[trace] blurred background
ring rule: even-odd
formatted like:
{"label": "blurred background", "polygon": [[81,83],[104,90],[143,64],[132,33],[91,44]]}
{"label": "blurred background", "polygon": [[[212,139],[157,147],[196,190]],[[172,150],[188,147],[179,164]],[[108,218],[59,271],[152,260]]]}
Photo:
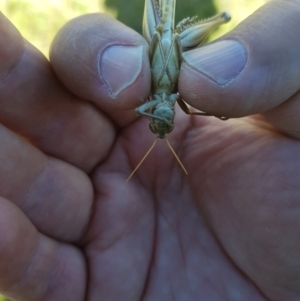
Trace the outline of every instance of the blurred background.
{"label": "blurred background", "polygon": [[[0,9],[11,21],[16,26],[23,36],[47,56],[51,42],[56,34],[63,25],[71,19],[83,14],[99,12],[104,12],[121,21],[130,27],[134,28],[136,31],[141,32],[141,27],[143,12],[144,0],[42,0],[0,0]],[[213,39],[232,29],[269,0],[177,0],[176,20],[179,21],[185,17],[197,15],[199,19],[206,18],[222,11],[229,11],[232,17],[231,22],[223,26],[211,35],[210,39]],[[0,295],[0,301],[5,301],[9,300]]]}
{"label": "blurred background", "polygon": [[[144,0],[42,0],[0,0],[0,9],[11,21],[15,25],[25,38],[38,48],[47,56],[50,44],[58,30],[69,20],[77,16],[88,13],[103,12],[108,14],[140,32],[143,12]],[[221,11],[227,11],[231,13],[232,17],[232,21],[219,29],[211,36],[214,38],[230,30],[261,6],[269,0],[177,0],[176,20],[179,21],[185,17],[197,15],[200,19],[209,17]]]}

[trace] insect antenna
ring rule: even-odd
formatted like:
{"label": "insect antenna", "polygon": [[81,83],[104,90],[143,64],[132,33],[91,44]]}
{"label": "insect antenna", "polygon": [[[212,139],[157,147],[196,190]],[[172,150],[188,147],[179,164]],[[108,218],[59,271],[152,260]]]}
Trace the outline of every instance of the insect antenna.
{"label": "insect antenna", "polygon": [[149,154],[154,147],[156,143],[158,138],[156,138],[154,142],[147,152],[146,153],[139,163],[127,179],[126,182],[128,182],[140,166]]}
{"label": "insect antenna", "polygon": [[187,176],[188,174],[188,173],[184,166],[177,155],[169,142],[170,141],[166,138],[168,137],[165,137],[167,144],[170,149],[174,155],[180,165],[185,173],[186,173]]}

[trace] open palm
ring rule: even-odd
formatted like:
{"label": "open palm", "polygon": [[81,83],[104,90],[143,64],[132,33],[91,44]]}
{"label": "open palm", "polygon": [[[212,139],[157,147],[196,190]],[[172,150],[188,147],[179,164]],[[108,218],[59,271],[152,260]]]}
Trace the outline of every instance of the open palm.
{"label": "open palm", "polygon": [[[149,94],[150,84],[147,44],[140,36],[116,21],[102,15],[92,15],[73,20],[59,34],[53,43],[50,64],[31,46],[23,41],[3,16],[2,36],[7,46],[1,55],[2,81],[0,119],[3,125],[1,129],[0,206],[0,290],[16,300],[106,300],[181,300],[229,301],[240,300],[298,300],[300,295],[299,194],[300,161],[299,126],[299,90],[300,64],[296,49],[300,47],[296,31],[281,36],[280,44],[294,44],[288,47],[281,47],[271,34],[265,43],[260,42],[266,37],[261,27],[249,43],[247,65],[236,79],[228,85],[219,85],[187,63],[183,64],[180,77],[179,90],[184,99],[196,108],[233,118],[224,122],[212,117],[187,116],[178,109],[174,129],[169,139],[190,174],[185,175],[163,140],[158,141],[157,145],[130,181],[126,179],[155,139],[148,127],[148,119],[136,117],[133,109]],[[273,26],[282,15],[282,1],[273,1],[227,36],[244,42],[253,28],[269,15],[268,21]],[[299,1],[291,1],[284,9],[289,21],[288,27],[296,27],[300,14]],[[131,47],[139,48],[140,62],[133,53]],[[125,63],[121,66],[116,57],[123,55]],[[282,63],[273,59],[285,54]],[[289,59],[293,62],[293,69],[286,63]],[[251,117],[235,118],[263,112]],[[276,28],[277,34],[287,29]],[[249,55],[262,48],[256,55]]]}

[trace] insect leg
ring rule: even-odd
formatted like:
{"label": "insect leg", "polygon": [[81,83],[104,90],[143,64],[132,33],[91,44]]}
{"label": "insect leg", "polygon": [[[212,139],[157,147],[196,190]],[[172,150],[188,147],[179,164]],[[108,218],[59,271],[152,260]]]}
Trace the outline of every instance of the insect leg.
{"label": "insect leg", "polygon": [[159,100],[151,100],[141,105],[135,109],[137,114],[140,115],[151,118],[158,120],[163,121],[168,124],[171,123],[166,119],[161,117],[153,114],[151,113],[145,112],[148,110],[158,105],[158,104],[162,102]]}
{"label": "insect leg", "polygon": [[159,11],[158,3],[154,0],[146,0],[145,3],[144,11],[143,24],[143,36],[144,36],[150,45],[152,38],[152,37],[155,31],[156,31],[156,27],[160,25],[161,23],[161,19]]}
{"label": "insect leg", "polygon": [[180,22],[177,29],[179,33],[180,38],[183,51],[186,51],[198,47],[205,39],[210,33],[212,31],[218,27],[222,24],[227,23],[230,19],[230,15],[227,13],[221,13],[206,20],[198,22],[193,26],[194,18],[185,19],[182,23],[186,23],[185,25],[186,29],[181,29],[181,25]]}
{"label": "insect leg", "polygon": [[209,116],[213,116],[221,120],[228,120],[229,118],[222,116],[218,116],[204,112],[195,111],[191,111],[190,109],[182,99],[182,98],[179,97],[177,101],[180,107],[186,114],[193,115]]}

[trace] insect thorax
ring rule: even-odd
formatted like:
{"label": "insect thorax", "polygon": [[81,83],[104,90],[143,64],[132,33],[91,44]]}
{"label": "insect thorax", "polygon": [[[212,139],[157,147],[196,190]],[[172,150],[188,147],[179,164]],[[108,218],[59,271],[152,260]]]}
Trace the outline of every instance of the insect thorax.
{"label": "insect thorax", "polygon": [[160,103],[151,109],[151,113],[156,116],[156,118],[152,118],[149,126],[151,131],[156,134],[158,138],[163,139],[169,133],[173,130],[174,126],[175,108],[175,104],[179,95],[175,94],[158,93],[153,95],[152,99],[161,101]]}

